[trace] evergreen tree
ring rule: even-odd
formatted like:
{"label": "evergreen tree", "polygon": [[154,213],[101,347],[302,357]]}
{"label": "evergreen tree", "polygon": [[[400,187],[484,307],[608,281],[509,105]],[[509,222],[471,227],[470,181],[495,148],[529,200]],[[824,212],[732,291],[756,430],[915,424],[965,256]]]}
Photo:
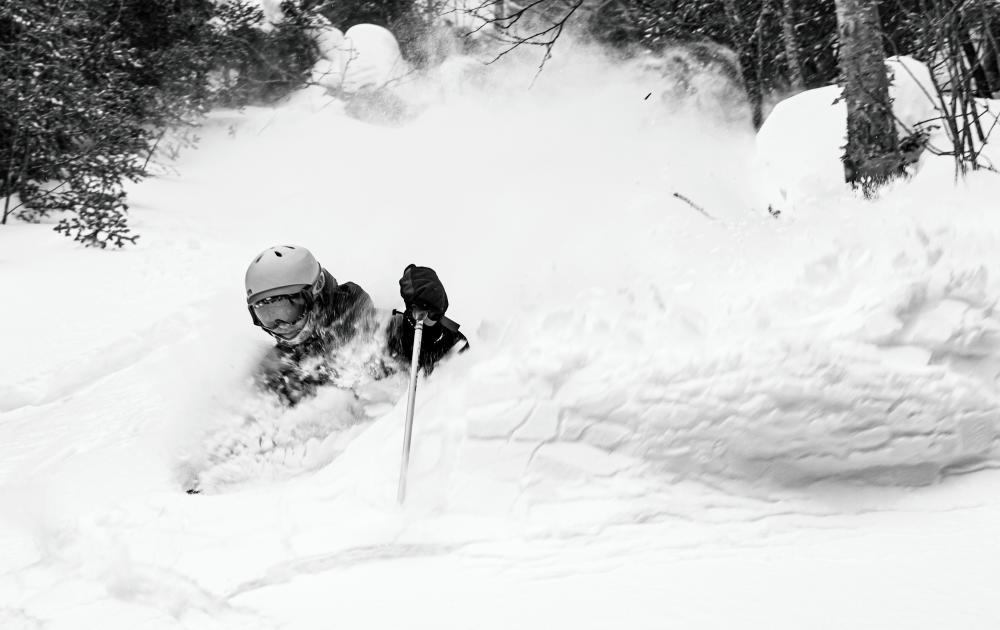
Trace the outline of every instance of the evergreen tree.
{"label": "evergreen tree", "polygon": [[13,215],[32,222],[58,212],[57,230],[88,246],[104,247],[136,242],[128,224],[124,183],[141,180],[164,129],[176,125],[189,125],[209,107],[271,100],[304,83],[317,54],[308,30],[316,23],[311,15],[287,5],[288,20],[267,32],[258,7],[239,1],[217,4],[209,0],[117,0],[8,0],[0,5],[0,174],[1,224]]}

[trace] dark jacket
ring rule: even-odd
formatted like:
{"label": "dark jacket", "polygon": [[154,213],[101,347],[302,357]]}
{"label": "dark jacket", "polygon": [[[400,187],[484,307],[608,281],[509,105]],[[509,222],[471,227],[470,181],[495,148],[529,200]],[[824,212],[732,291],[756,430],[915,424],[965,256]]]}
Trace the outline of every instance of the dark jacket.
{"label": "dark jacket", "polygon": [[[305,397],[313,395],[319,386],[330,384],[350,388],[363,378],[378,379],[402,370],[408,370],[411,361],[415,328],[413,321],[407,314],[393,311],[387,325],[367,293],[357,284],[350,282],[340,284],[324,269],[326,283],[316,302],[315,315],[318,319],[311,337],[296,346],[279,344],[265,358],[257,379],[262,388],[275,392],[291,405]],[[451,352],[464,352],[469,346],[467,339],[459,330],[459,325],[443,317],[433,326],[424,326],[419,362],[425,373],[430,373],[437,362]]]}

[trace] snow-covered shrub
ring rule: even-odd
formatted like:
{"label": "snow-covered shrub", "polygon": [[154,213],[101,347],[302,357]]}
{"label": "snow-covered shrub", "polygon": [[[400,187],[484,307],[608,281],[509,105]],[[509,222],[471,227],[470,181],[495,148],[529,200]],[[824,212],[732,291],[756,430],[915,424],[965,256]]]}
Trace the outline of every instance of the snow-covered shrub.
{"label": "snow-covered shrub", "polygon": [[439,63],[461,45],[456,36],[448,33],[442,16],[454,9],[452,0],[347,0],[336,2],[317,2],[308,0],[302,3],[303,8],[314,8],[327,19],[332,26],[344,32],[357,25],[365,24],[383,27],[392,33],[398,42],[402,56],[410,63],[418,67]]}
{"label": "snow-covered shrub", "polygon": [[312,69],[312,81],[334,94],[353,94],[363,90],[377,90],[390,85],[409,73],[411,67],[403,59],[398,42],[389,30],[372,24],[362,24],[351,27],[345,35],[331,26],[319,31],[315,37],[323,50],[323,56]]}
{"label": "snow-covered shrub", "polygon": [[[0,49],[5,63],[0,86],[0,194],[5,200],[3,220],[17,210],[24,219],[35,220],[57,209],[84,212],[64,219],[56,228],[88,245],[103,246],[135,241],[124,220],[127,207],[122,200],[122,180],[139,178],[145,156],[155,140],[156,132],[145,123],[153,112],[161,113],[156,87],[136,80],[143,70],[141,54],[123,36],[120,23],[108,23],[100,7],[46,0],[6,2],[0,10]],[[11,207],[11,194],[17,193],[25,208]],[[39,183],[58,179],[62,184],[43,190]],[[81,229],[81,224],[93,224],[94,230]]]}
{"label": "snow-covered shrub", "polygon": [[217,101],[227,105],[240,106],[252,103],[269,102],[287,95],[290,91],[303,85],[308,81],[310,70],[321,56],[313,33],[324,22],[319,14],[313,11],[300,9],[295,2],[281,2],[281,19],[272,22],[258,4],[239,0],[218,5],[213,22],[216,41],[215,65],[220,77],[218,88]]}
{"label": "snow-covered shrub", "polygon": [[928,96],[934,99],[940,112],[935,122],[948,137],[947,147],[933,150],[952,156],[958,173],[981,168],[996,168],[982,155],[994,128],[995,112],[990,112],[989,98],[1000,90],[1000,4],[993,0],[940,0],[920,7],[907,7],[899,17],[911,34],[913,55],[928,65]]}

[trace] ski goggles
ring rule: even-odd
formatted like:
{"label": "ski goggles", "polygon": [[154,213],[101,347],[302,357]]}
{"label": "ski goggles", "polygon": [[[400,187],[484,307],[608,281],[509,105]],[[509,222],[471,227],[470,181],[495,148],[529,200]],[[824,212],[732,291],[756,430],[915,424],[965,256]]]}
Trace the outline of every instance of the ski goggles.
{"label": "ski goggles", "polygon": [[300,293],[292,295],[279,295],[266,298],[251,305],[250,308],[255,320],[261,326],[268,329],[282,328],[299,322],[308,312],[310,305],[304,294]]}

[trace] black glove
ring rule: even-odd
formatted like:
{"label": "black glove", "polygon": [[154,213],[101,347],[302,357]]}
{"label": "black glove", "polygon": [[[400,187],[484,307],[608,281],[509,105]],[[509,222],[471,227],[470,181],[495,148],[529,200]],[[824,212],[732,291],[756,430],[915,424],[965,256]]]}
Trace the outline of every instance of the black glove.
{"label": "black glove", "polygon": [[406,307],[407,313],[412,317],[415,310],[425,311],[429,319],[437,321],[444,315],[448,307],[448,299],[444,288],[435,271],[428,267],[421,267],[411,264],[406,267],[400,280],[400,293]]}

